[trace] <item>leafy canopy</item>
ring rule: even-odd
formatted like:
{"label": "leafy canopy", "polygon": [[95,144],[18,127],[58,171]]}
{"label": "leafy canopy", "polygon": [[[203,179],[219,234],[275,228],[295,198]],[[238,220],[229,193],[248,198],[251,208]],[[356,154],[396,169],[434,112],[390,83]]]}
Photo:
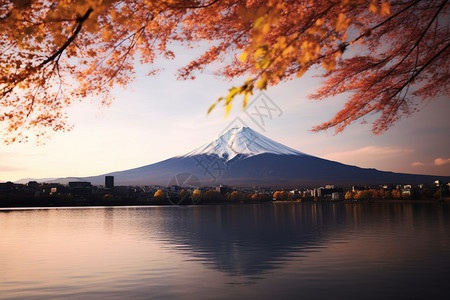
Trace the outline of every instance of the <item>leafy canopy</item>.
{"label": "leafy canopy", "polygon": [[379,113],[379,118],[373,125],[373,132],[380,135],[403,115],[413,113],[421,101],[429,100],[441,95],[449,96],[449,5],[447,0],[287,0],[283,1],[267,0],[164,0],[61,0],[57,1],[35,0],[0,0],[0,117],[2,134],[7,142],[27,140],[26,132],[32,128],[38,137],[50,130],[57,131],[71,129],[64,111],[71,103],[93,95],[107,105],[113,100],[109,92],[115,86],[125,86],[133,80],[135,59],[144,64],[152,64],[158,56],[175,58],[170,46],[175,43],[190,47],[203,40],[213,41],[212,46],[199,57],[179,70],[179,79],[192,79],[209,64],[221,60],[230,53],[235,53],[235,60],[218,71],[229,78],[246,75],[250,78],[240,86],[231,88],[226,96],[218,100],[210,109],[223,102],[228,113],[236,96],[243,95],[243,108],[253,92],[302,75],[312,67],[321,66],[326,70],[323,84],[311,98],[319,100],[352,91],[345,106],[333,119],[318,126],[314,130],[333,128],[338,132],[356,120],[369,113]]}

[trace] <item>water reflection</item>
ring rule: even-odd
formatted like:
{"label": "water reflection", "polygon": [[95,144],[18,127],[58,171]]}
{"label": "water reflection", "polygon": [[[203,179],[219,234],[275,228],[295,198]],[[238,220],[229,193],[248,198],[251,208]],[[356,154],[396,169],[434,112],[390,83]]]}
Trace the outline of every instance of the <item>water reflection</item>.
{"label": "water reflection", "polygon": [[[365,259],[374,259],[378,256],[385,258],[392,256],[397,263],[402,260],[421,260],[422,251],[429,251],[434,248],[437,252],[443,246],[448,248],[449,234],[448,224],[449,216],[448,205],[443,209],[439,205],[407,204],[385,204],[368,205],[354,204],[303,204],[222,206],[206,206],[186,208],[155,208],[155,214],[164,213],[164,219],[150,217],[141,223],[141,229],[158,227],[158,239],[166,242],[166,250],[185,254],[188,259],[197,259],[214,269],[234,275],[256,275],[275,268],[280,268],[294,257],[299,261],[312,252],[324,251],[330,247],[330,240],[333,244],[345,244],[351,242],[364,252]],[[354,243],[360,237],[377,242],[377,248],[370,249]],[[427,243],[427,247],[417,247],[417,238]],[[411,247],[416,247],[416,251],[401,252]],[[428,232],[430,227],[437,227],[432,235]],[[383,248],[388,251],[379,255]]]}
{"label": "water reflection", "polygon": [[[208,206],[185,208],[157,208],[156,211],[164,210],[165,217],[162,224],[155,225],[164,231],[157,237],[166,242],[168,251],[174,250],[188,255],[190,259],[197,259],[206,263],[213,268],[234,275],[254,275],[280,266],[292,256],[301,257],[304,252],[317,251],[326,246],[326,239],[331,232],[340,230],[345,219],[345,206],[340,207],[324,205],[274,205]],[[154,227],[154,219],[150,218],[142,223],[143,228]]]}
{"label": "water reflection", "polygon": [[9,299],[62,297],[77,298],[93,297],[174,298],[206,298],[271,298],[296,299],[301,295],[308,299],[336,297],[351,299],[406,298],[422,297],[439,298],[444,295],[450,272],[450,212],[448,204],[396,204],[388,203],[366,204],[325,204],[274,204],[178,207],[132,207],[22,210],[0,211],[0,270],[0,296]]}

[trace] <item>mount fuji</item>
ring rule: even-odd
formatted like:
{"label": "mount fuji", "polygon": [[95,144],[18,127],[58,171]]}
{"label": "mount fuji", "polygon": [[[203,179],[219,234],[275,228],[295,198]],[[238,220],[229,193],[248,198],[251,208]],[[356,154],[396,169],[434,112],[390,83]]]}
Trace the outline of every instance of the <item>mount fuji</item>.
{"label": "mount fuji", "polygon": [[104,175],[114,176],[116,185],[160,185],[164,186],[173,185],[207,186],[223,184],[234,186],[251,186],[296,187],[317,186],[325,184],[350,185],[357,184],[407,184],[430,183],[437,179],[448,181],[450,177],[396,173],[356,167],[324,159],[303,153],[274,141],[262,135],[248,127],[230,129],[210,142],[199,147],[184,155],[175,157],[156,163],[137,168],[89,177],[77,178],[60,178],[51,182],[66,183],[70,181],[87,181],[99,185],[104,184]]}
{"label": "mount fuji", "polygon": [[237,157],[249,157],[266,153],[269,153],[279,155],[306,155],[303,153],[276,142],[266,137],[247,127],[241,127],[239,128],[232,128],[211,142],[200,147],[186,154],[185,157],[191,157],[201,155],[216,155],[226,161],[230,161]]}

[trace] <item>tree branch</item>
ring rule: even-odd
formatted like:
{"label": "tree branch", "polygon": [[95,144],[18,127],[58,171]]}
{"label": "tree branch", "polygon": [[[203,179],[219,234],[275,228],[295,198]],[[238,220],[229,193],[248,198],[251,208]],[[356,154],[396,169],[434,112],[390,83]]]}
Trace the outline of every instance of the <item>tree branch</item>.
{"label": "tree branch", "polygon": [[77,19],[78,24],[75,30],[66,42],[61,46],[59,50],[45,60],[39,65],[36,67],[39,68],[43,66],[49,62],[53,60],[58,56],[63,53],[66,48],[71,44],[81,30],[82,29],[82,25],[93,11],[93,9],[89,8],[84,15]]}
{"label": "tree branch", "polygon": [[50,62],[54,60],[63,53],[66,48],[74,41],[77,35],[78,35],[82,28],[83,23],[88,19],[89,15],[93,12],[93,8],[89,8],[84,15],[78,18],[77,21],[78,24],[71,36],[68,39],[55,53],[46,59],[37,66],[32,68],[28,71],[24,72],[26,74],[22,74],[22,76],[18,76],[18,79],[13,82],[9,88],[3,91],[0,98],[4,97],[14,89],[17,85],[23,81]]}

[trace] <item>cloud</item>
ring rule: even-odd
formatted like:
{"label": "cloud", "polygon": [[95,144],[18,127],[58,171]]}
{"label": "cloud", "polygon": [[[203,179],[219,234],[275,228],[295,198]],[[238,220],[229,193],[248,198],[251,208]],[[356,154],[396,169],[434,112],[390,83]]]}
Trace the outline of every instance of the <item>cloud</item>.
{"label": "cloud", "polygon": [[418,161],[414,162],[411,164],[413,167],[434,166],[443,166],[449,164],[450,164],[450,158],[446,159],[441,158],[437,158],[432,162],[422,162]]}
{"label": "cloud", "polygon": [[368,146],[354,150],[339,152],[331,153],[325,156],[326,158],[334,160],[346,160],[358,157],[367,157],[365,158],[374,157],[380,157],[393,156],[401,154],[411,153],[415,150],[404,148],[383,147],[373,146]]}
{"label": "cloud", "polygon": [[441,158],[436,158],[434,161],[434,165],[438,166],[447,165],[445,164],[450,164],[450,158],[445,159]]}

